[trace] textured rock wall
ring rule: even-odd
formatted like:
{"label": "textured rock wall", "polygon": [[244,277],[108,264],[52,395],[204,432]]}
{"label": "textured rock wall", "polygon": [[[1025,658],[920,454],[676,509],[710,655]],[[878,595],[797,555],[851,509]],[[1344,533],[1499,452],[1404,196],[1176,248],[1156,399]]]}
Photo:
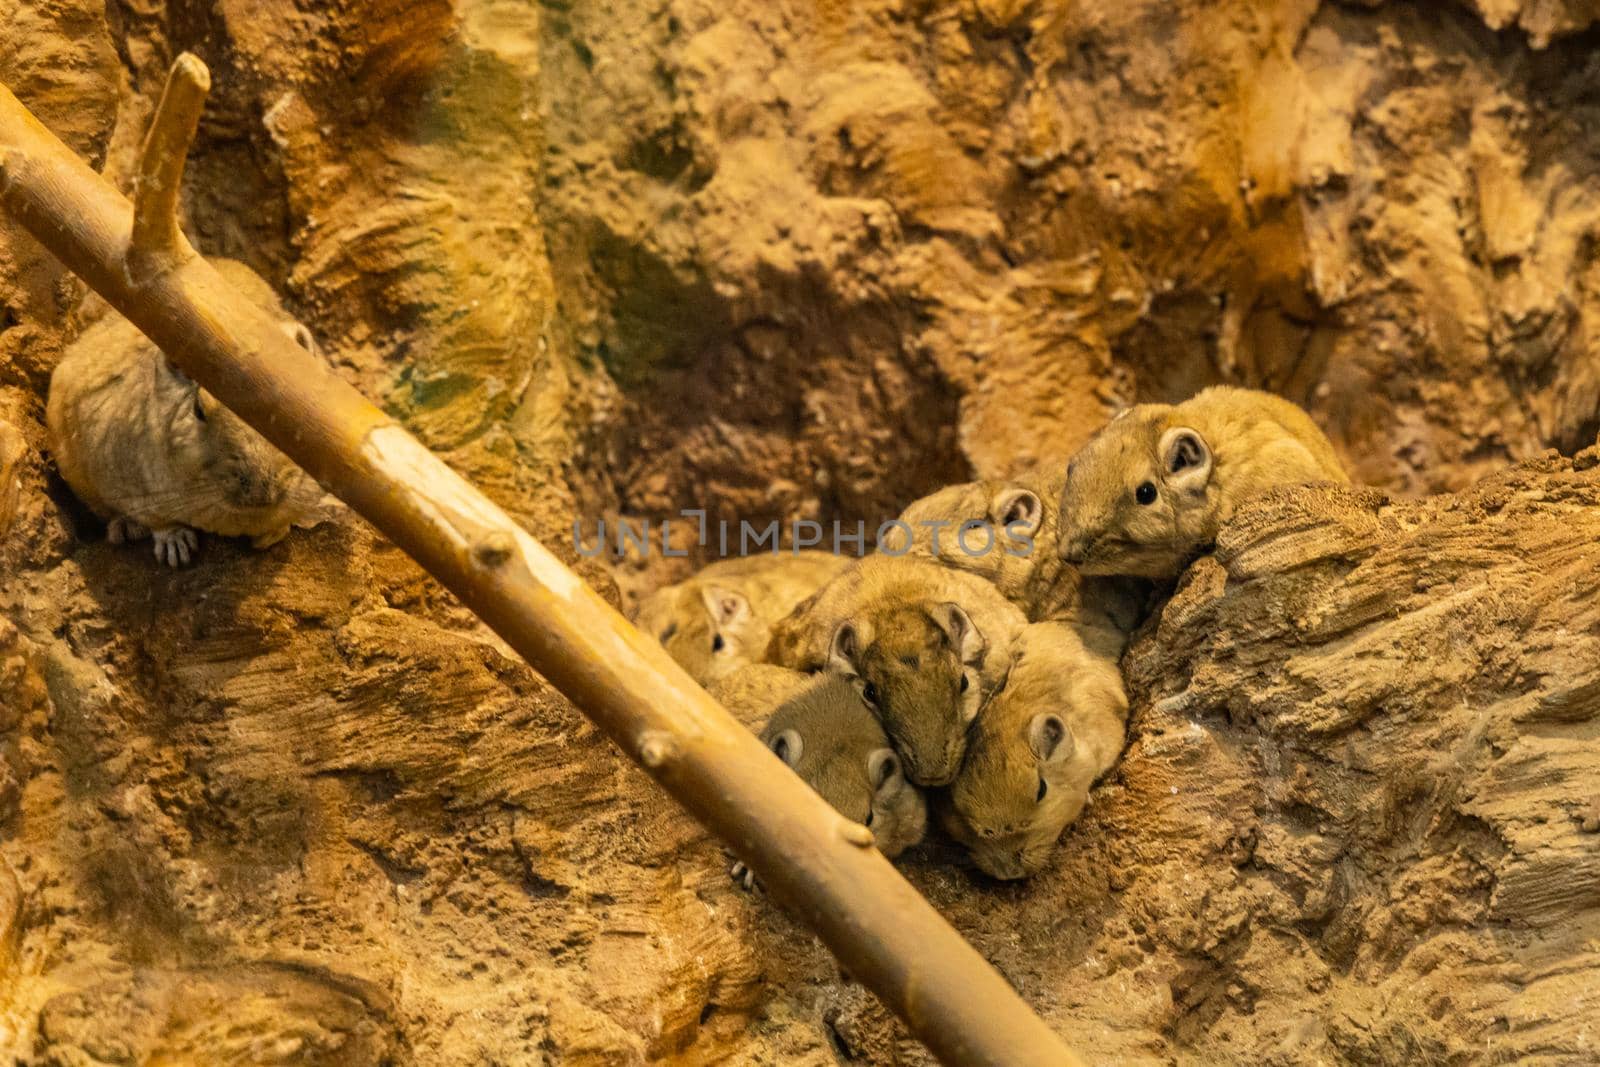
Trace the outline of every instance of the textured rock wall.
{"label": "textured rock wall", "polygon": [[[1135,721],[1128,757],[1044,874],[1023,886],[988,883],[938,844],[908,858],[907,873],[1091,1059],[1127,1062],[1574,1062],[1590,1057],[1600,907],[1595,455],[1560,461],[1600,430],[1600,360],[1594,350],[1600,67],[1586,4],[1554,3],[839,3],[160,3],[0,0],[0,76],[66,141],[123,186],[171,56],[193,48],[215,74],[185,197],[188,228],[205,252],[244,259],[277,283],[345,373],[561,552],[573,517],[658,516],[701,503],[726,518],[882,519],[936,484],[1062,457],[1116,405],[1228,380],[1273,388],[1309,405],[1370,491],[1290,493],[1244,515],[1129,653]],[[924,1062],[902,1031],[787,918],[731,889],[719,850],[433,583],[349,517],[259,554],[212,538],[192,571],[159,572],[141,552],[108,546],[50,473],[39,418],[50,369],[76,331],[82,287],[0,218],[0,1049],[28,1063]],[[580,561],[585,577],[610,593],[662,574]]]}

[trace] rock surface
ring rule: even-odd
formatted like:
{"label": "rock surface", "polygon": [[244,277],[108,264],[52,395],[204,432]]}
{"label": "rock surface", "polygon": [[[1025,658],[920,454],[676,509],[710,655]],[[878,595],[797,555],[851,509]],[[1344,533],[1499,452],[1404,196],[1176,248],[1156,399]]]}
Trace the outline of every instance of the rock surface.
{"label": "rock surface", "polygon": [[[1044,874],[1021,886],[988,882],[938,843],[907,856],[906,872],[1078,1050],[1095,1063],[1585,1062],[1600,1041],[1600,451],[1588,446],[1600,427],[1600,370],[1589,331],[1600,311],[1600,34],[1585,3],[1044,3],[454,2],[142,4],[0,0],[0,76],[65,140],[123,188],[169,60],[198,50],[215,78],[185,196],[188,229],[205,252],[243,259],[277,283],[341,369],[611,595],[670,575],[655,559],[606,569],[571,552],[572,518],[659,518],[691,505],[730,519],[882,520],[944,481],[1012,473],[1072,449],[1120,402],[1173,398],[1216,380],[1273,388],[1311,407],[1367,489],[1286,491],[1243,513],[1130,648],[1131,748]],[[0,1052],[26,1063],[926,1063],[924,1054],[799,926],[728,882],[722,851],[425,575],[349,516],[259,553],[211,538],[193,570],[168,573],[135,548],[109,546],[50,472],[40,418],[49,371],[85,313],[80,284],[0,219],[0,428],[0,667]]]}

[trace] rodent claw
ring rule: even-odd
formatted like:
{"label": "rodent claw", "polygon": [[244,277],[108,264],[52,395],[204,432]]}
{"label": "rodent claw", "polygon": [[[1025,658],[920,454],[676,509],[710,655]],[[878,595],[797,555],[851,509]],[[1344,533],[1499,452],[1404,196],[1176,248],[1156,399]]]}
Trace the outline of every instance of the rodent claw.
{"label": "rodent claw", "polygon": [[756,874],[742,862],[735,862],[730,869],[730,874],[736,884],[741,886],[747,892],[753,892],[757,887]]}
{"label": "rodent claw", "polygon": [[186,527],[176,527],[171,529],[154,531],[154,553],[157,560],[175,568],[189,564],[198,544],[198,538],[194,531]]}

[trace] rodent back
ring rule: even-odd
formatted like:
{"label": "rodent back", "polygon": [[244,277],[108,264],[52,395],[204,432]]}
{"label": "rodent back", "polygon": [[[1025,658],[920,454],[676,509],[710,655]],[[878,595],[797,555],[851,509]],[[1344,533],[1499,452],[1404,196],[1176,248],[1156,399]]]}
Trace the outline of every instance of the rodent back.
{"label": "rodent back", "polygon": [[1061,502],[1061,556],[1089,573],[1167,578],[1176,575],[1194,554],[1207,546],[1240,503],[1273,486],[1329,479],[1346,480],[1330,442],[1305,412],[1280,396],[1232,387],[1213,387],[1178,405],[1141,405],[1113,420],[1072,458]]}

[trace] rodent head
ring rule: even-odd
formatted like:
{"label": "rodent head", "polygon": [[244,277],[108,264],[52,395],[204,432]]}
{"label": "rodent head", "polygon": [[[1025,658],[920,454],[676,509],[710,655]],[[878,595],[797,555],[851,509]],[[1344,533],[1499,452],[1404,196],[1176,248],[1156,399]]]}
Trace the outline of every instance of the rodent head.
{"label": "rodent head", "polygon": [[945,822],[953,837],[966,846],[980,868],[997,879],[1019,879],[1042,868],[1064,827],[1082,811],[1089,790],[1082,774],[1073,774],[1073,758],[1076,746],[1072,732],[1060,715],[1046,710],[1019,724],[1015,719],[997,720],[979,724],[963,767],[950,792]]}
{"label": "rodent head", "polygon": [[1215,503],[1209,491],[1214,464],[1211,447],[1199,432],[1188,426],[1169,425],[1169,406],[1144,404],[1118,416],[1083,446],[1070,462],[1061,500],[1059,544],[1060,557],[1086,574],[1163,578],[1176,576],[1214,532]]}
{"label": "rodent head", "polygon": [[839,624],[830,645],[829,668],[857,681],[863,699],[878,718],[905,761],[906,775],[919,786],[942,786],[954,780],[965,751],[967,733],[985,698],[980,674],[987,643],[964,610],[952,602],[932,604],[907,604]]}
{"label": "rodent head", "polygon": [[725,587],[689,582],[646,600],[640,607],[639,625],[655,636],[671,657],[702,685],[731,674],[739,666],[764,659],[771,629],[758,618],[745,594]]}
{"label": "rodent head", "polygon": [[774,712],[761,736],[765,743],[839,813],[870,828],[880,852],[891,858],[923,839],[927,822],[926,803],[921,793],[906,780],[900,760],[853,686],[838,677],[828,677],[782,704]]}

